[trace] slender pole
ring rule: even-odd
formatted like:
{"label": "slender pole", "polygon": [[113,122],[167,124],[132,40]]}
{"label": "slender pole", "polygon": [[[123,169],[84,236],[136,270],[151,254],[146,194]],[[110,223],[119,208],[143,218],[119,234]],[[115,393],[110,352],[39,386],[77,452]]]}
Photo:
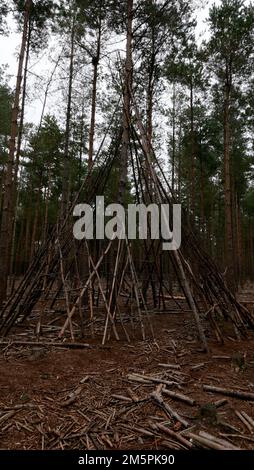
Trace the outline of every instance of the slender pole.
{"label": "slender pole", "polygon": [[3,206],[0,236],[0,257],[1,261],[0,266],[0,307],[7,297],[8,277],[10,269],[11,247],[12,238],[11,234],[13,222],[12,220],[13,208],[13,183],[16,145],[16,141],[18,134],[18,125],[19,107],[21,91],[23,68],[28,37],[28,33],[30,13],[32,5],[33,5],[32,0],[27,0],[24,8],[24,21],[22,38],[19,57],[18,68],[13,108],[12,113],[11,132],[9,144],[9,153],[6,172],[4,182],[4,189]]}

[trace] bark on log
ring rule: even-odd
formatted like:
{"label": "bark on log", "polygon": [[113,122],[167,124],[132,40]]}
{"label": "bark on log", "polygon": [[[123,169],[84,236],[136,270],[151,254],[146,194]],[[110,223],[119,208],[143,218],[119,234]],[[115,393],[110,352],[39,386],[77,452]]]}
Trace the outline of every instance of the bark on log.
{"label": "bark on log", "polygon": [[[204,447],[216,450],[233,450],[230,448],[225,446],[206,438],[192,433],[188,433],[188,437],[189,437],[193,440],[199,444],[203,447]],[[239,450],[241,449],[235,448],[235,450]]]}
{"label": "bark on log", "polygon": [[0,347],[3,346],[15,346],[42,347],[50,347],[48,346],[56,347],[74,349],[81,349],[90,348],[90,345],[86,343],[67,343],[61,342],[63,343],[57,342],[39,342],[33,341],[35,342],[29,341],[25,342],[21,341],[1,341],[0,343]]}
{"label": "bark on log", "polygon": [[170,417],[172,417],[181,423],[184,427],[188,427],[189,425],[189,423],[183,418],[166,403],[163,400],[162,396],[159,394],[155,392],[154,391],[151,395],[151,399],[152,398],[168,413]]}
{"label": "bark on log", "polygon": [[235,398],[239,398],[240,399],[254,401],[254,393],[246,392],[241,392],[236,390],[226,389],[224,388],[207,385],[203,385],[203,390],[206,391],[216,393],[218,393]]}
{"label": "bark on log", "polygon": [[162,393],[174,399],[179,400],[188,404],[192,406],[195,405],[195,400],[194,400],[183,394],[172,391],[164,388],[162,391]]}
{"label": "bark on log", "polygon": [[155,427],[165,433],[177,440],[184,445],[190,449],[194,448],[193,447],[193,446],[189,441],[179,434],[175,432],[169,428],[161,424],[156,424]]}

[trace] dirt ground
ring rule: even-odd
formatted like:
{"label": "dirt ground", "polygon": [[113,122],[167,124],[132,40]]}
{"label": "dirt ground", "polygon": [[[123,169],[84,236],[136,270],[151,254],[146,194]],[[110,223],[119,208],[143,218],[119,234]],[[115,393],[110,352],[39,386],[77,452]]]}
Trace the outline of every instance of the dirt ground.
{"label": "dirt ground", "polygon": [[[198,435],[201,430],[243,449],[254,449],[254,428],[238,416],[243,411],[254,419],[254,401],[233,398],[203,390],[203,384],[254,393],[254,333],[250,332],[248,341],[236,341],[233,337],[225,335],[225,345],[219,345],[212,335],[209,340],[211,351],[208,355],[201,351],[190,314],[157,314],[153,321],[156,339],[143,341],[137,338],[129,344],[124,340],[113,340],[103,347],[98,340],[90,341],[90,348],[75,350],[62,348],[13,346],[2,348],[0,359],[0,449],[7,449],[149,449],[182,449],[199,445],[189,433]],[[162,387],[187,396],[195,401],[194,406],[167,396]],[[159,429],[158,425],[162,425],[186,439],[187,444]],[[163,404],[158,404],[152,395],[156,389],[162,394]],[[178,413],[184,424],[171,414],[172,410]],[[227,401],[218,404],[223,398]],[[147,380],[141,379],[144,374]]]}

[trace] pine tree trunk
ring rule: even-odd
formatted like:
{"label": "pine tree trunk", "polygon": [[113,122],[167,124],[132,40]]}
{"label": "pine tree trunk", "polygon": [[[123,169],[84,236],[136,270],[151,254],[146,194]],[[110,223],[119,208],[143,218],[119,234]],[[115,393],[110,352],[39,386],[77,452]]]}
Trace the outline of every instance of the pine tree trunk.
{"label": "pine tree trunk", "polygon": [[14,254],[14,259],[13,263],[15,267],[15,271],[19,276],[22,271],[24,257],[27,255],[25,243],[25,236],[26,232],[27,218],[26,213],[22,218],[17,239],[17,247]]}
{"label": "pine tree trunk", "polygon": [[[147,126],[146,124],[147,134],[148,148],[150,156],[152,156],[152,148],[153,126],[153,96],[152,83],[150,79],[149,78],[149,83],[147,91]],[[152,190],[151,185],[151,180],[149,170],[149,166],[146,160],[146,185],[147,185],[144,189],[144,193],[146,201],[144,202],[148,203],[149,201],[149,194]]]}
{"label": "pine tree trunk", "polygon": [[101,37],[102,29],[101,14],[100,14],[98,31],[97,48],[95,57],[93,57],[93,62],[94,70],[93,75],[92,94],[92,98],[91,119],[89,135],[89,140],[88,163],[88,171],[92,166],[93,162],[94,140],[95,129],[96,117],[96,110],[97,92],[98,72],[98,68],[100,59],[101,49]]}
{"label": "pine tree trunk", "polygon": [[8,278],[10,268],[11,244],[12,236],[11,236],[13,221],[12,222],[13,206],[13,178],[15,158],[15,153],[16,141],[18,133],[18,125],[19,105],[21,90],[23,67],[28,36],[28,31],[30,11],[32,4],[32,0],[27,0],[25,6],[24,21],[22,39],[19,58],[18,70],[12,114],[11,133],[9,145],[9,153],[6,172],[4,182],[3,212],[2,216],[0,236],[0,257],[1,261],[0,266],[0,307],[7,296]]}
{"label": "pine tree trunk", "polygon": [[196,170],[195,151],[195,144],[194,123],[194,114],[193,93],[193,84],[191,80],[190,91],[190,105],[191,127],[191,210],[193,215],[195,215],[195,174]]}
{"label": "pine tree trunk", "polygon": [[22,142],[24,126],[24,119],[25,107],[26,97],[27,79],[28,67],[30,51],[31,35],[32,31],[30,22],[29,20],[28,30],[27,45],[26,50],[26,54],[24,70],[23,88],[22,93],[22,101],[20,114],[20,118],[18,134],[17,147],[16,157],[14,171],[14,191],[16,190],[16,186],[19,167],[21,150],[21,146]]}
{"label": "pine tree trunk", "polygon": [[248,256],[249,261],[250,261],[249,275],[252,279],[253,278],[254,272],[254,243],[253,225],[251,220],[249,227],[249,246],[248,255],[250,252],[251,256],[250,257]]}
{"label": "pine tree trunk", "polygon": [[40,200],[40,196],[41,190],[39,187],[38,190],[36,200],[35,211],[33,219],[33,224],[32,233],[31,246],[30,256],[29,258],[31,264],[35,251],[35,245],[38,232],[38,222],[39,218]]}
{"label": "pine tree trunk", "polygon": [[0,213],[2,213],[3,196],[3,188],[4,172],[4,164],[3,166],[3,171],[1,172],[0,179]]}
{"label": "pine tree trunk", "polygon": [[70,147],[70,126],[71,122],[72,100],[73,83],[74,65],[74,60],[75,38],[75,19],[74,17],[71,32],[71,42],[70,59],[69,76],[68,95],[67,106],[66,119],[65,134],[64,151],[63,174],[62,199],[61,215],[63,220],[67,210],[70,198]]}
{"label": "pine tree trunk", "polygon": [[230,114],[229,108],[230,106],[230,91],[231,87],[228,79],[225,86],[224,107],[224,192],[225,214],[225,261],[227,269],[227,279],[229,287],[233,290],[235,290],[235,280],[234,265],[233,240],[232,217],[232,202],[231,191],[230,148],[230,122],[229,124]]}
{"label": "pine tree trunk", "polygon": [[23,263],[24,271],[26,271],[27,267],[28,267],[30,258],[31,243],[31,239],[32,219],[32,215],[30,209],[27,214],[25,232],[25,238],[24,245],[25,247],[24,251],[23,258],[21,258]]}
{"label": "pine tree trunk", "polygon": [[43,243],[45,243],[47,239],[48,231],[48,227],[49,209],[50,196],[51,184],[51,170],[49,170],[47,177],[48,182],[48,186],[45,190],[44,206],[45,206],[44,220],[43,237]]}
{"label": "pine tree trunk", "polygon": [[238,275],[238,279],[241,283],[243,276],[243,258],[242,237],[242,221],[240,204],[239,197],[237,197],[236,200],[236,211],[237,231],[237,259]]}
{"label": "pine tree trunk", "polygon": [[[152,159],[152,151],[153,129],[153,117],[154,95],[155,67],[156,57],[155,44],[156,38],[154,25],[152,23],[151,28],[151,53],[149,59],[148,81],[147,92],[147,101],[146,124],[147,137],[149,153]],[[152,190],[151,186],[152,182],[150,177],[149,166],[146,161],[146,170],[147,186],[147,190],[145,190],[145,194],[151,192]],[[149,1],[150,7],[154,3],[150,0]],[[147,194],[147,201],[149,201],[149,197]]]}
{"label": "pine tree trunk", "polygon": [[153,92],[154,94],[153,85],[154,63],[154,54],[152,54],[151,62],[150,65],[149,78],[147,92],[147,136],[149,148],[150,156],[152,152],[153,127]]}
{"label": "pine tree trunk", "polygon": [[85,121],[84,123],[85,115],[85,101],[83,98],[82,110],[80,128],[80,136],[79,155],[79,172],[78,177],[79,187],[81,186],[82,172],[82,159],[84,146],[85,128]]}
{"label": "pine tree trunk", "polygon": [[24,70],[24,74],[22,96],[22,102],[21,107],[19,127],[17,145],[16,157],[14,165],[13,190],[13,199],[11,220],[13,220],[11,231],[11,237],[12,243],[11,250],[10,273],[11,277],[14,273],[14,258],[15,248],[16,226],[17,220],[18,200],[19,196],[18,179],[18,174],[20,162],[21,151],[21,147],[23,135],[24,122],[25,104],[26,99],[27,77],[29,57],[30,52],[31,32],[31,22],[29,21],[27,42],[25,63]]}
{"label": "pine tree trunk", "polygon": [[205,217],[205,185],[204,168],[202,155],[200,155],[200,232],[203,233],[204,233]]}
{"label": "pine tree trunk", "polygon": [[175,164],[176,144],[176,92],[175,81],[173,84],[173,98],[172,102],[173,106],[172,113],[172,151],[171,168],[171,176],[172,184],[171,182],[172,190],[174,193],[175,185]]}
{"label": "pine tree trunk", "polygon": [[119,185],[118,202],[123,205],[126,186],[127,180],[128,158],[128,153],[130,138],[129,119],[130,121],[130,94],[132,82],[132,72],[133,68],[132,57],[132,44],[133,34],[132,30],[133,14],[133,0],[128,0],[127,7],[127,34],[126,57],[125,68],[124,91],[124,95],[123,99],[124,103],[123,116],[123,129],[121,150],[120,157],[120,178]]}
{"label": "pine tree trunk", "polygon": [[182,142],[182,126],[180,122],[179,128],[178,139],[179,139],[178,146],[178,156],[177,175],[177,192],[179,202],[181,200],[182,190],[182,158],[181,154],[182,148],[181,146]]}

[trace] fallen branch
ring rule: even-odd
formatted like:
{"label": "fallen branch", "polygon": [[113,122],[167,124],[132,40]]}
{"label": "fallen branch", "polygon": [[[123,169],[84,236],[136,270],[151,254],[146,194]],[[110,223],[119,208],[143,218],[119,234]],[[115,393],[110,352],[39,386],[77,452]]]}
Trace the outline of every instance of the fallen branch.
{"label": "fallen branch", "polygon": [[131,398],[121,395],[116,394],[112,394],[111,397],[117,400],[120,400],[128,402],[132,402],[133,400]]}
{"label": "fallen branch", "polygon": [[205,363],[201,363],[196,365],[195,365],[191,367],[191,370],[196,370],[205,366]]}
{"label": "fallen branch", "polygon": [[160,378],[151,377],[139,374],[130,374],[130,375],[126,377],[130,380],[141,379],[146,381],[147,382],[153,382],[155,383],[169,385],[167,386],[175,385],[179,386],[178,382],[174,381],[170,381]]}
{"label": "fallen branch", "polygon": [[68,399],[63,402],[62,405],[64,407],[68,406],[76,401],[77,398],[80,394],[82,390],[82,386],[80,387],[78,387],[75,391],[70,394]]}
{"label": "fallen branch", "polygon": [[242,411],[241,412],[242,416],[247,420],[252,427],[253,429],[254,427],[254,421],[246,412]]}
{"label": "fallen branch", "polygon": [[150,385],[151,383],[151,381],[146,379],[141,378],[143,377],[138,377],[130,374],[130,375],[127,376],[127,379],[131,381],[135,381],[136,382]]}
{"label": "fallen branch", "polygon": [[161,367],[166,368],[179,369],[181,368],[179,364],[169,364],[159,363],[158,366]]}
{"label": "fallen branch", "polygon": [[132,389],[128,388],[127,390],[132,401],[137,402],[139,402],[139,398],[134,392]]}
{"label": "fallen branch", "polygon": [[161,443],[162,448],[167,448],[171,450],[188,450],[183,444],[177,443],[178,442],[172,440],[166,439],[167,440],[163,440]]}
{"label": "fallen branch", "polygon": [[241,413],[236,410],[234,410],[236,415],[249,431],[252,432],[252,427],[247,419],[244,416],[243,417]]}
{"label": "fallen branch", "polygon": [[213,354],[212,359],[219,359],[226,360],[230,360],[231,358],[230,356],[222,355],[214,355]]}
{"label": "fallen branch", "polygon": [[215,393],[218,393],[235,398],[237,398],[245,400],[249,400],[254,401],[254,394],[249,392],[242,392],[235,390],[226,389],[224,388],[207,385],[203,385],[203,390]]}
{"label": "fallen branch", "polygon": [[194,400],[183,394],[168,390],[169,389],[163,388],[162,391],[162,393],[174,399],[179,400],[188,404],[192,406],[196,404],[195,400]]}
{"label": "fallen branch", "polygon": [[181,423],[184,427],[188,427],[189,425],[189,423],[183,418],[166,403],[164,402],[162,397],[159,393],[155,392],[154,391],[151,395],[151,399],[152,398],[167,412],[170,417],[172,417]]}
{"label": "fallen branch", "polygon": [[167,427],[162,424],[155,424],[151,427],[158,429],[172,437],[177,440],[182,444],[186,446],[187,448],[192,449],[193,447],[193,446],[189,441],[179,434]]}
{"label": "fallen branch", "polygon": [[[195,442],[203,447],[204,447],[216,450],[232,450],[230,447],[220,444],[217,442],[213,442],[215,441],[210,439],[191,433],[186,434]],[[235,450],[239,450],[241,449],[235,448],[233,449]]]}
{"label": "fallen branch", "polygon": [[63,343],[57,342],[45,342],[29,341],[25,342],[21,341],[17,341],[13,340],[15,341],[1,341],[0,343],[0,347],[3,346],[10,346],[8,347],[15,346],[24,346],[37,347],[35,346],[44,347],[56,347],[74,349],[79,349],[90,348],[90,345],[85,343],[67,343],[61,342]]}
{"label": "fallen branch", "polygon": [[216,407],[217,408],[222,406],[228,403],[228,400],[226,399],[221,399],[215,402],[214,403],[214,404]]}
{"label": "fallen branch", "polygon": [[218,438],[217,437],[210,434],[206,432],[200,430],[199,435],[200,436],[207,439],[211,440],[211,441],[221,445],[227,447],[232,450],[240,450],[237,448],[232,444],[226,440]]}
{"label": "fallen branch", "polygon": [[7,421],[7,420],[13,416],[17,413],[17,410],[12,410],[0,417],[0,424],[2,424]]}
{"label": "fallen branch", "polygon": [[220,433],[221,436],[226,437],[231,437],[238,438],[250,441],[250,442],[254,442],[254,438],[252,437],[246,436],[241,434],[229,433]]}

